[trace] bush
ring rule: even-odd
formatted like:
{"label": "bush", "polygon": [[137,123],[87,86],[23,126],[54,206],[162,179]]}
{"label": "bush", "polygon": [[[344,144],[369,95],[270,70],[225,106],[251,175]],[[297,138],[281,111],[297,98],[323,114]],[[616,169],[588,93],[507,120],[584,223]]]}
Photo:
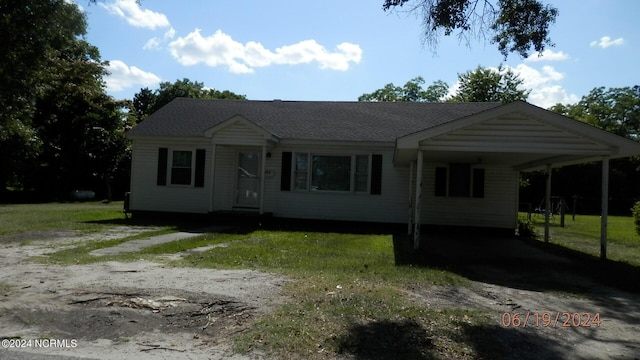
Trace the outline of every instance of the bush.
{"label": "bush", "polygon": [[639,201],[635,203],[635,204],[631,209],[634,220],[635,228],[636,232],[640,235],[640,201]]}
{"label": "bush", "polygon": [[530,220],[519,219],[518,224],[517,233],[520,238],[534,240],[539,240],[539,235],[533,224]]}

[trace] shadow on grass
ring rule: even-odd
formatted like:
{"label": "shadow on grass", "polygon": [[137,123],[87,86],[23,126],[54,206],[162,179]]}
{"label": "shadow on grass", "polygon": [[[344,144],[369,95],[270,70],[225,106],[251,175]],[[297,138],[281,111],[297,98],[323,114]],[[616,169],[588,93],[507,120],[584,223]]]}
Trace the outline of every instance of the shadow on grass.
{"label": "shadow on grass", "polygon": [[504,327],[497,325],[472,325],[462,322],[452,326],[448,324],[442,324],[441,328],[429,331],[410,319],[402,322],[384,321],[350,325],[345,335],[337,339],[338,353],[349,355],[356,359],[402,359],[423,360],[460,357],[478,359],[546,359],[563,358],[558,354],[566,354],[571,346],[560,339],[551,340],[526,329]]}
{"label": "shadow on grass", "polygon": [[366,324],[354,324],[350,326],[346,335],[337,339],[338,353],[353,355],[356,359],[413,359],[417,360],[426,359],[435,359],[432,353],[436,348],[429,336],[428,332],[413,320],[408,320],[401,322],[387,321],[373,322]]}
{"label": "shadow on grass", "polygon": [[261,227],[261,221],[259,217],[237,216],[214,216],[202,214],[168,213],[164,212],[149,212],[136,214],[132,217],[126,218],[109,219],[105,220],[89,221],[87,223],[108,225],[129,226],[172,227],[182,232],[201,233],[216,232],[246,234],[253,232]]}
{"label": "shadow on grass", "polygon": [[601,261],[599,258],[554,244],[537,241],[526,241],[510,236],[493,236],[486,234],[466,234],[462,233],[450,234],[438,231],[424,233],[418,251],[413,249],[413,239],[406,235],[394,235],[394,251],[396,265],[414,265],[442,268],[459,274],[473,280],[516,288],[538,291],[557,291],[577,293],[592,293],[594,285],[604,285],[635,293],[640,293],[640,268],[626,263],[614,261]]}

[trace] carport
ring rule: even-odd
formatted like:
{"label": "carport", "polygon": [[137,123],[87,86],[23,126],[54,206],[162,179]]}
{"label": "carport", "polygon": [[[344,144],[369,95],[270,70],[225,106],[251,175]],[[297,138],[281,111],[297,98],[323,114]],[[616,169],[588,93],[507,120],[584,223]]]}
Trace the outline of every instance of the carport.
{"label": "carport", "polygon": [[[410,182],[409,186],[410,204],[408,232],[413,234],[414,250],[420,246],[420,236],[421,210],[428,204],[423,204],[423,163],[452,162],[472,158],[478,163],[507,166],[518,172],[545,170],[547,174],[545,200],[545,242],[549,242],[549,225],[551,209],[552,168],[597,161],[602,163],[601,216],[601,258],[606,260],[609,171],[609,159],[640,155],[640,143],[613,134],[584,123],[543,109],[524,102],[519,101],[491,109],[399,138],[396,143],[395,162],[409,162],[410,170]],[[512,216],[517,220],[517,209]]]}

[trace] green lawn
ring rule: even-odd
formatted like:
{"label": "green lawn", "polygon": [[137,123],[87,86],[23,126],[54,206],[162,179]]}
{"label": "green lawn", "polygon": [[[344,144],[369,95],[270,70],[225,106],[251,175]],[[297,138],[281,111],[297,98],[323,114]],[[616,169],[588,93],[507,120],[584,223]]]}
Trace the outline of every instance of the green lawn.
{"label": "green lawn", "polygon": [[[452,272],[427,266],[395,265],[392,235],[366,235],[313,232],[258,230],[240,233],[214,233],[146,248],[138,252],[114,256],[94,257],[87,254],[95,248],[110,246],[148,234],[122,239],[87,243],[46,256],[45,260],[63,264],[71,264],[101,261],[134,261],[140,259],[167,262],[162,256],[213,244],[225,244],[208,251],[189,255],[168,264],[176,266],[229,269],[254,269],[283,275],[291,279],[281,290],[288,300],[271,312],[257,317],[252,327],[234,336],[235,349],[240,352],[257,351],[271,357],[292,359],[319,359],[332,358],[343,354],[351,358],[471,359],[480,357],[503,358],[508,354],[498,335],[505,331],[496,324],[497,314],[488,311],[433,308],[426,306],[409,295],[412,290],[437,285],[465,286],[469,280]],[[109,224],[122,224],[121,203],[109,204],[86,203],[82,204],[0,205],[0,235],[36,230],[67,230],[98,231]],[[556,216],[551,231],[553,243],[597,255],[599,250],[599,217],[578,215],[575,222],[568,216],[565,228],[560,228]],[[609,223],[609,258],[640,265],[640,237],[634,233],[631,218],[611,217]],[[534,217],[535,226],[542,233],[543,217]],[[160,231],[174,231],[172,227]]]}
{"label": "green lawn", "polygon": [[[600,253],[600,216],[588,215],[576,215],[575,222],[569,214],[565,219],[565,228],[560,227],[560,218],[557,214],[550,222],[550,234],[552,243],[599,257]],[[640,266],[640,236],[635,231],[633,217],[615,216],[608,216],[608,225],[607,258],[613,260],[626,262],[636,266]],[[532,220],[542,239],[544,235],[544,217],[540,215],[532,215]]]}
{"label": "green lawn", "polygon": [[[432,285],[454,285],[463,286],[468,283],[466,279],[448,271],[419,266],[395,266],[392,235],[360,235],[312,232],[268,231],[256,231],[249,234],[211,234],[210,242],[227,244],[204,253],[188,256],[174,265],[195,267],[253,269],[283,274],[294,280],[282,289],[290,301],[258,319],[253,329],[236,337],[236,350],[243,352],[257,350],[277,357],[302,359],[331,357],[339,353],[359,354],[379,358],[415,358],[416,352],[440,358],[441,353],[454,358],[473,358],[475,354],[464,335],[461,326],[483,326],[492,320],[491,315],[480,311],[430,309],[406,296],[408,289],[428,287]],[[390,341],[385,346],[359,343],[359,326],[366,332],[381,332],[375,336],[377,342]],[[419,339],[434,341],[427,343],[415,343],[416,338],[400,339],[398,332],[416,332]],[[171,244],[164,244],[152,249],[147,249],[145,253],[162,253]],[[401,347],[393,341],[407,341],[407,353],[396,353]],[[377,348],[378,354],[368,354],[366,348]],[[195,240],[200,246],[202,239]]]}
{"label": "green lawn", "polygon": [[124,218],[122,211],[123,202],[113,202],[109,204],[104,204],[100,202],[88,202],[84,203],[56,203],[36,204],[0,205],[0,236],[32,231],[65,230],[100,231],[104,226],[101,222],[112,220],[116,221]]}

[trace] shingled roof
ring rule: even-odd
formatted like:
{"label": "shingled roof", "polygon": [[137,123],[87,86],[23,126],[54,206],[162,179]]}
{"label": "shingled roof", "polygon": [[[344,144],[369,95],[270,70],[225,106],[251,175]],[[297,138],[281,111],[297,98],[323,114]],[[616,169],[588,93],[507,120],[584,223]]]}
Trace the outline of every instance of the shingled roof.
{"label": "shingled roof", "polygon": [[279,101],[212,100],[176,98],[153,114],[146,120],[129,131],[129,136],[134,137],[160,136],[167,137],[197,137],[204,136],[204,131],[237,115],[241,116],[282,139],[352,141],[372,141],[393,142],[399,137],[436,126],[499,106],[499,103],[422,103],[400,102],[339,102],[317,101]]}

